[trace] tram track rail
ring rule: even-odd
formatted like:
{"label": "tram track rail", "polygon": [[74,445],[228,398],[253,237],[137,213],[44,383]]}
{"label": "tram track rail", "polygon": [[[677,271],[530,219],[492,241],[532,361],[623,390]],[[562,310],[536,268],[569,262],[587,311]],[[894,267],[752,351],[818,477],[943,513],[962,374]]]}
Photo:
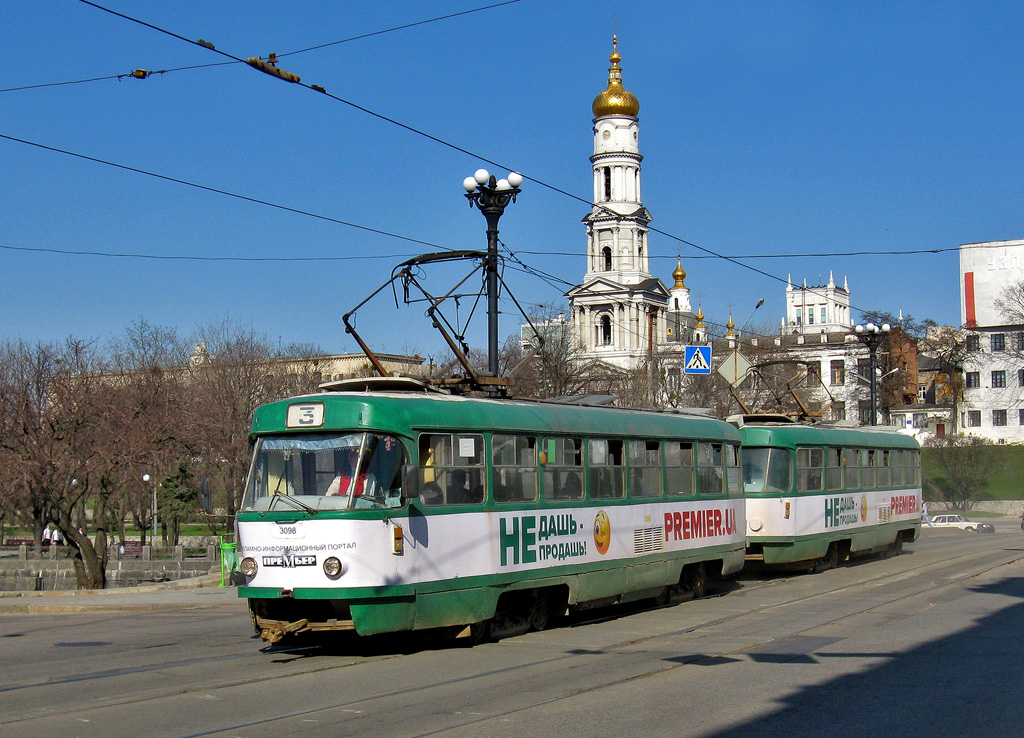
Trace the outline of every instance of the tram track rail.
{"label": "tram track rail", "polygon": [[[643,670],[624,678],[565,692],[515,708],[510,714],[643,678],[651,678],[707,660],[733,656],[885,607],[920,596],[937,588],[954,586],[1024,558],[1024,549],[972,551],[915,565],[914,555],[896,558],[909,564],[881,579],[862,578],[806,594],[775,599],[722,616],[631,639],[605,642],[589,647],[495,669],[476,670],[463,675],[291,711],[274,713],[251,721],[227,724],[200,731],[179,734],[178,738],[226,734],[247,728],[338,711],[366,710],[370,706],[471,681],[494,679],[579,659],[708,630],[746,618],[860,590],[874,589],[915,577],[915,585],[856,609],[841,609],[836,616],[781,636],[752,641],[737,648],[679,659],[670,664]],[[304,663],[302,667],[258,676],[101,699],[97,701],[9,717],[6,721],[9,725],[24,724],[36,719],[135,705],[184,695],[258,685],[272,680],[279,686],[282,680],[343,669],[357,669],[382,660],[406,657],[404,653],[377,653],[341,663]],[[186,668],[260,657],[247,652],[200,659],[180,659],[126,669],[98,671],[55,680],[6,686],[0,693],[36,689],[41,702],[46,702],[49,689],[74,682],[120,678],[140,673]],[[756,598],[770,592],[783,592],[787,584],[811,580],[805,575],[749,582],[741,590],[724,593],[731,599]],[[261,651],[268,655],[289,654],[301,659],[331,652],[313,645],[305,649],[266,648]],[[620,613],[576,621],[569,627],[578,628],[629,615]],[[492,720],[506,713],[490,713],[482,719]],[[460,727],[472,726],[474,719],[458,723]],[[438,731],[428,731],[417,735],[431,736]],[[817,574],[812,579],[820,584],[823,577]],[[687,607],[685,603],[668,607]]]}

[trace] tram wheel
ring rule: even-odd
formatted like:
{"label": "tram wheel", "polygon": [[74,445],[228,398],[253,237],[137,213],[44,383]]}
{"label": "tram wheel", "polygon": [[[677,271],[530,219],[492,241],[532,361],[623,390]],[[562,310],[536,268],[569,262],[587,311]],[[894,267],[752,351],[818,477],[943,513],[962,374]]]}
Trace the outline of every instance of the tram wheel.
{"label": "tram wheel", "polygon": [[530,606],[528,617],[530,627],[534,630],[541,631],[546,629],[550,623],[551,615],[551,604],[550,599],[542,594],[533,597]]}
{"label": "tram wheel", "polygon": [[825,555],[815,560],[811,569],[812,573],[819,573],[837,567],[839,558],[838,553],[838,549],[835,543],[830,543]]}
{"label": "tram wheel", "polygon": [[898,555],[902,552],[903,546],[903,542],[902,538],[897,538],[894,542],[888,545],[883,553],[883,558],[887,558]]}
{"label": "tram wheel", "polygon": [[703,562],[688,565],[684,568],[681,581],[681,587],[684,597],[697,599],[705,596],[708,579],[706,568]]}
{"label": "tram wheel", "polygon": [[491,634],[491,619],[474,623],[469,626],[469,632],[468,637],[470,645],[476,645],[484,642],[490,640]]}

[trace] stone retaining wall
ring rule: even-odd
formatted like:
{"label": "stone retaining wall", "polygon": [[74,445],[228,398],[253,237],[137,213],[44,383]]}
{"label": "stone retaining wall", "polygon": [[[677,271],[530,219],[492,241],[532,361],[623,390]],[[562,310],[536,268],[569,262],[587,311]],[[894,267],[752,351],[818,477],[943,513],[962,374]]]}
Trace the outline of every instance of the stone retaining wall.
{"label": "stone retaining wall", "polygon": [[[69,559],[5,559],[0,561],[0,591],[39,591],[74,590],[77,586],[73,562]],[[128,587],[156,581],[170,581],[201,576],[220,572],[219,562],[207,559],[185,560],[127,560],[109,561],[106,571],[108,588]]]}

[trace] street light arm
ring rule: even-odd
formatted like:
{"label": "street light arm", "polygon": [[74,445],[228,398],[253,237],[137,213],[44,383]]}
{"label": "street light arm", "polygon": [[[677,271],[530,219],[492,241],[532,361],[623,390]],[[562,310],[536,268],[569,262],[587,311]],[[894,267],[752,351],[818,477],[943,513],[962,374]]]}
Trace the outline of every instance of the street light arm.
{"label": "street light arm", "polygon": [[753,316],[758,309],[764,304],[765,300],[763,297],[757,303],[746,320],[742,324],[738,333],[742,334],[746,326],[749,321]]}

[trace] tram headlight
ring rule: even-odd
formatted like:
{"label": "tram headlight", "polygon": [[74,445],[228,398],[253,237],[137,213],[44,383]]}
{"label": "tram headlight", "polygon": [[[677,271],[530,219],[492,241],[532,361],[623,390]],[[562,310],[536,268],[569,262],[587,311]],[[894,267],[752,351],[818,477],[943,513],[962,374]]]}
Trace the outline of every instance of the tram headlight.
{"label": "tram headlight", "polygon": [[344,568],[341,561],[336,557],[333,556],[326,559],[323,564],[323,569],[326,576],[331,579],[338,579],[344,572]]}
{"label": "tram headlight", "polygon": [[249,578],[254,577],[259,569],[256,560],[252,557],[245,557],[240,563],[239,568],[243,575]]}

